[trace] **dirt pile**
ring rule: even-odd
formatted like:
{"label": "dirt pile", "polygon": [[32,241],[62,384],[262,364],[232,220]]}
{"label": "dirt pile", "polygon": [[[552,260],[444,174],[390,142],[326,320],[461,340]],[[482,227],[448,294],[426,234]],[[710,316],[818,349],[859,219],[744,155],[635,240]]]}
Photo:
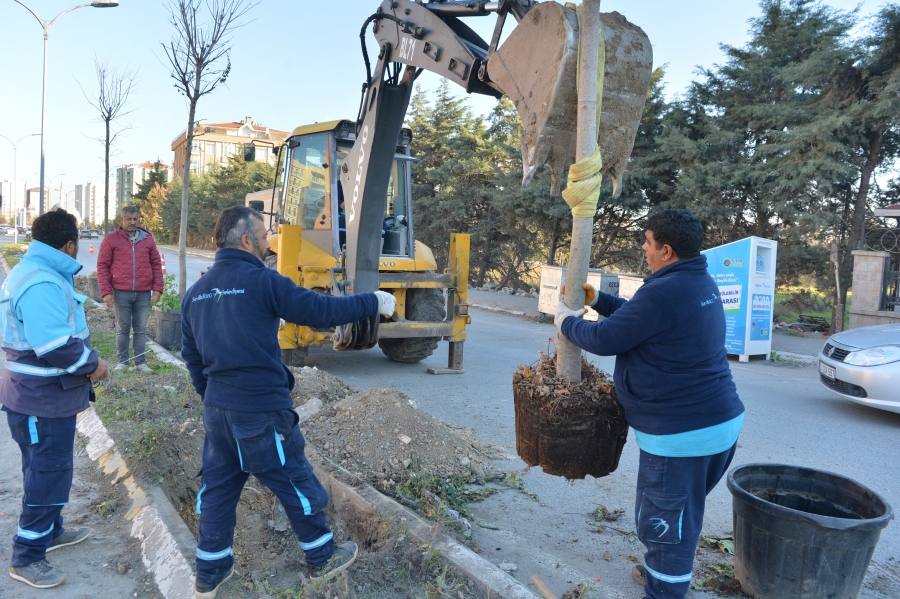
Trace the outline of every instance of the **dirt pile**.
{"label": "dirt pile", "polygon": [[316,398],[324,404],[330,404],[340,401],[357,391],[346,385],[336,377],[324,371],[319,370],[315,367],[303,367],[299,368],[291,367],[295,380],[295,385],[291,395],[294,407],[296,408]]}
{"label": "dirt pile", "polygon": [[102,331],[115,332],[115,313],[111,310],[105,309],[105,306],[90,302],[85,305],[85,314],[89,330],[92,332]]}
{"label": "dirt pile", "polygon": [[491,449],[477,441],[474,432],[452,426],[420,411],[415,400],[398,391],[390,389],[372,389],[346,398],[325,408],[306,425],[305,435],[326,455],[344,467],[374,482],[384,479],[400,480],[408,471],[436,475],[460,474],[473,477],[483,477],[490,466]]}
{"label": "dirt pile", "polygon": [[90,295],[90,282],[88,276],[76,276],[73,280],[76,291],[85,295]]}

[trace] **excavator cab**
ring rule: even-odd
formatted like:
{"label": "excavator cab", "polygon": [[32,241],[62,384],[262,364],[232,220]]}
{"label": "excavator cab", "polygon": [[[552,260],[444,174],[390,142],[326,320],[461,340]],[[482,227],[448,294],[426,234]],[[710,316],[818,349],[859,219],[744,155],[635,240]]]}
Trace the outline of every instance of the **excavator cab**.
{"label": "excavator cab", "polygon": [[[355,127],[352,121],[343,120],[301,127],[295,130],[287,142],[287,150],[284,155],[280,222],[301,227],[304,241],[329,255],[339,259],[344,245],[341,241],[341,206],[344,198],[342,189],[333,173],[340,170],[355,140]],[[381,255],[411,259],[414,255],[410,165],[415,159],[410,156],[411,131],[404,128],[398,138],[385,199],[382,223],[382,243],[379,251]]]}
{"label": "excavator cab", "polygon": [[[436,274],[437,266],[431,249],[414,239],[411,185],[411,164],[417,160],[410,155],[411,130],[403,128],[397,137],[391,158],[387,187],[376,216],[381,233],[377,251],[380,288],[395,295],[398,300],[396,314],[375,324],[372,337],[389,359],[404,362],[418,362],[430,356],[444,337],[450,342],[457,370],[461,372],[462,347],[469,318],[465,306],[465,286],[461,295],[457,285],[468,280],[468,236],[461,235],[452,239],[453,263],[446,273]],[[344,239],[347,217],[340,208],[345,196],[338,179],[356,139],[355,123],[347,119],[298,127],[287,140],[282,154],[278,228],[269,238],[274,251],[267,264],[317,293],[339,295],[346,294],[344,274],[347,241],[355,245],[355,238]],[[302,364],[310,347],[334,342],[341,338],[341,329],[322,331],[285,322],[279,335],[285,363]],[[334,349],[359,349],[338,346]]]}

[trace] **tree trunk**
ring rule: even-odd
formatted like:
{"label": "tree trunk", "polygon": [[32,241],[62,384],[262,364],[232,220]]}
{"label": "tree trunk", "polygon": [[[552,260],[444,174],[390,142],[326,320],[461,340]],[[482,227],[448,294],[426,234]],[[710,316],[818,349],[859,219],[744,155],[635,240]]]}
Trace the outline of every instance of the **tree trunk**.
{"label": "tree trunk", "polygon": [[[838,319],[843,324],[848,288],[852,280],[852,251],[858,249],[865,249],[865,230],[867,198],[871,183],[871,178],[878,162],[883,144],[884,128],[879,128],[869,134],[869,146],[865,162],[861,170],[859,188],[857,192],[853,208],[852,223],[845,256],[841,263],[839,278],[842,284],[833,315],[833,321]],[[840,305],[840,313],[836,310]]]}
{"label": "tree trunk", "polygon": [[555,259],[557,251],[559,238],[559,229],[561,218],[555,218],[549,251],[548,252],[548,265],[556,265]]}
{"label": "tree trunk", "polygon": [[482,251],[482,258],[480,262],[479,272],[476,283],[479,288],[483,287],[486,276],[486,273],[490,265],[490,239],[485,239]]}
{"label": "tree trunk", "polygon": [[189,194],[190,172],[194,124],[196,108],[196,100],[190,102],[189,111],[189,119],[186,135],[185,158],[183,173],[183,183],[181,213],[179,233],[179,297],[183,298],[186,291],[186,269],[187,229],[189,210]]}
{"label": "tree trunk", "polygon": [[[600,30],[600,0],[583,0],[580,26],[578,100],[576,154],[576,161],[593,156],[597,143],[597,109],[598,73],[604,72],[599,68]],[[572,234],[566,281],[565,305],[574,310],[584,306],[585,293],[582,285],[586,282],[591,250],[593,218],[573,218]],[[581,382],[581,350],[560,334],[557,349],[557,372],[561,379],[573,384]]]}
{"label": "tree trunk", "polygon": [[105,120],[105,155],[104,159],[105,163],[105,180],[104,203],[104,212],[103,231],[104,235],[109,233],[109,192],[110,170],[110,120]]}
{"label": "tree trunk", "polygon": [[854,206],[849,244],[849,250],[864,249],[866,210],[867,198],[873,172],[877,165],[883,143],[884,129],[880,128],[869,134],[869,146],[865,162],[861,170],[860,183]]}

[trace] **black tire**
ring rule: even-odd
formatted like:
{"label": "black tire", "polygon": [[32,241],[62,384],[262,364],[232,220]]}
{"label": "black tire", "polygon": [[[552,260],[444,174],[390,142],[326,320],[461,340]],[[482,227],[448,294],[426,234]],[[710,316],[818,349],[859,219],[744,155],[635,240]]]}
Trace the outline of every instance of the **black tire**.
{"label": "black tire", "polygon": [[309,348],[307,347],[296,347],[298,348],[287,350],[282,349],[282,361],[286,366],[302,367],[308,354]]}
{"label": "black tire", "polygon": [[[395,338],[378,340],[378,344],[382,351],[390,360],[399,362],[412,363],[418,362],[430,356],[436,349],[442,337],[424,337],[420,338]],[[407,291],[406,316],[407,320],[426,322],[440,322],[444,320],[446,312],[442,293],[436,289],[411,289]]]}

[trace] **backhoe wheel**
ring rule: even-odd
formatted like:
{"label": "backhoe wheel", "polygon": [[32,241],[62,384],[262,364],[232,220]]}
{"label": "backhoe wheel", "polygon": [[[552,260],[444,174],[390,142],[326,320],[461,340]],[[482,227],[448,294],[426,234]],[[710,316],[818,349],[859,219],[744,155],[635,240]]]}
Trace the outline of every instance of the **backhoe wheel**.
{"label": "backhoe wheel", "polygon": [[285,365],[289,366],[302,367],[308,354],[308,347],[298,347],[296,348],[286,350],[282,348],[282,360]]}
{"label": "backhoe wheel", "polygon": [[[436,349],[442,337],[424,337],[420,338],[394,338],[382,339],[378,341],[379,346],[385,355],[392,361],[411,363],[418,362],[430,356]],[[444,299],[442,293],[436,289],[411,289],[407,291],[406,314],[407,320],[425,322],[440,322],[444,320],[445,314]]]}

